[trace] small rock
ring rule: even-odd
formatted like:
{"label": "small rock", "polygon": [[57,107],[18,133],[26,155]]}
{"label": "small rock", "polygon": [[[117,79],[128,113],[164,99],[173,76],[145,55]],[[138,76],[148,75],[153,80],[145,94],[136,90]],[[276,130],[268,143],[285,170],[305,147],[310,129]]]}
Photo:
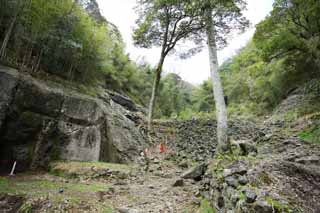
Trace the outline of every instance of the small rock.
{"label": "small rock", "polygon": [[303,157],[295,160],[295,162],[302,164],[308,165],[313,164],[319,165],[320,159],[320,157],[318,156],[306,156],[308,157]]}
{"label": "small rock", "polygon": [[253,208],[255,212],[264,213],[273,213],[274,211],[273,207],[268,203],[264,201],[258,201],[254,204]]}
{"label": "small rock", "polygon": [[193,168],[192,168],[186,172],[182,175],[182,178],[187,179],[193,179],[198,181],[201,180],[202,177],[205,173],[207,169],[208,165],[205,163],[204,163],[200,164],[200,165]]}
{"label": "small rock", "polygon": [[167,208],[168,208],[170,212],[173,212],[174,211],[171,203],[170,202],[166,202],[165,204]]}
{"label": "small rock", "polygon": [[104,196],[108,193],[104,191],[99,191],[97,192],[96,193],[98,198],[98,202],[99,200],[100,202],[104,200]]}
{"label": "small rock", "polygon": [[123,180],[119,180],[113,185],[124,186],[129,184],[125,181]]}
{"label": "small rock", "polygon": [[201,197],[201,193],[198,189],[195,194],[196,197]]}
{"label": "small rock", "polygon": [[181,168],[188,168],[189,166],[187,161],[183,161],[177,165]]}
{"label": "small rock", "polygon": [[175,187],[180,187],[184,185],[184,183],[183,179],[179,179],[175,181],[172,186]]}
{"label": "small rock", "polygon": [[160,177],[162,177],[163,173],[164,172],[158,171],[154,172],[154,175]]}
{"label": "small rock", "polygon": [[236,206],[237,202],[241,199],[240,198],[238,194],[239,193],[236,193],[230,196],[232,197],[230,199],[233,205]]}
{"label": "small rock", "polygon": [[257,150],[256,146],[252,144],[254,142],[246,141],[241,141],[239,142],[238,143],[238,144],[241,150],[241,155],[248,156],[246,155],[253,154],[257,154],[258,151]]}
{"label": "small rock", "polygon": [[247,177],[245,176],[240,176],[238,179],[240,184],[243,185],[245,185],[249,182]]}
{"label": "small rock", "polygon": [[229,176],[225,178],[225,181],[228,185],[233,187],[236,188],[239,186],[239,182],[238,181],[235,177],[231,176]]}
{"label": "small rock", "polygon": [[237,161],[233,162],[230,166],[227,167],[229,168],[224,169],[224,173],[223,171],[224,177],[225,177],[237,174],[242,175],[246,174],[247,173],[247,169],[245,165],[242,161]]}
{"label": "small rock", "polygon": [[121,208],[116,209],[120,212],[118,213],[139,213],[139,211],[135,209]]}
{"label": "small rock", "polygon": [[107,192],[112,194],[115,193],[115,188],[113,187],[109,187],[108,191]]}
{"label": "small rock", "polygon": [[219,198],[218,196],[217,203],[217,204],[219,208],[223,208],[225,204],[224,202],[224,198],[220,196]]}
{"label": "small rock", "polygon": [[136,182],[140,185],[144,185],[144,180],[139,180]]}
{"label": "small rock", "polygon": [[201,204],[201,203],[200,199],[199,199],[195,197],[192,198],[192,203],[197,206],[200,206]]}
{"label": "small rock", "polygon": [[160,164],[160,160],[156,158],[153,160],[154,165],[155,164]]}
{"label": "small rock", "polygon": [[247,189],[243,191],[246,197],[246,201],[247,203],[251,203],[255,202],[255,201],[257,197],[257,195],[253,190]]}

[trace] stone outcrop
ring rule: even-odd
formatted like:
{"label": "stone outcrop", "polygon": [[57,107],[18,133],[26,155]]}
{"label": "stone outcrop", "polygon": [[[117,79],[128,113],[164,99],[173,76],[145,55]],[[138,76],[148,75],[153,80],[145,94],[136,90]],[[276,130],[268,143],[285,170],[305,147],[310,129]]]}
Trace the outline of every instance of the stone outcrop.
{"label": "stone outcrop", "polygon": [[7,166],[11,165],[12,161],[18,160],[18,169],[22,170],[31,167],[35,168],[47,166],[49,161],[56,160],[99,161],[116,162],[121,163],[133,161],[145,145],[145,141],[135,122],[131,120],[125,115],[126,109],[113,101],[107,93],[103,94],[104,99],[90,97],[65,88],[61,85],[53,83],[37,80],[27,75],[20,73],[16,70],[5,67],[0,67],[0,160],[1,168],[8,170]]}

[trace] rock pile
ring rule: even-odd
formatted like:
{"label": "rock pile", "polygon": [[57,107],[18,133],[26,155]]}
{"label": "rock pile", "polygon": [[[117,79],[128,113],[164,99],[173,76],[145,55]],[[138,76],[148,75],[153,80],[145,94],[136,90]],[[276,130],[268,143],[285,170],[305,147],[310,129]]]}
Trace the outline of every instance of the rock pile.
{"label": "rock pile", "polygon": [[[216,136],[216,132],[217,124],[215,120],[190,120],[188,121],[174,122],[175,134],[175,139],[173,144],[170,144],[174,151],[173,155],[176,160],[180,162],[187,159],[197,162],[202,162],[206,161],[214,156],[217,143]],[[256,125],[251,122],[245,121],[236,120],[232,120],[229,125],[229,129],[231,140],[255,140],[263,136],[264,134]]]}

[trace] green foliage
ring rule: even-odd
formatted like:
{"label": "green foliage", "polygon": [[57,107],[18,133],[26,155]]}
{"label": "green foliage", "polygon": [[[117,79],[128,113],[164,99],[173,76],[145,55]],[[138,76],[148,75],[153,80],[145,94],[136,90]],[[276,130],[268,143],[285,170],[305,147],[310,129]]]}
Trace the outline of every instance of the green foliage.
{"label": "green foliage", "polygon": [[[49,74],[49,79],[56,79],[54,76],[65,79],[70,82],[74,82],[88,93],[96,95],[96,91],[90,90],[91,86],[96,87],[97,83],[110,89],[129,94],[134,97],[139,97],[140,92],[146,89],[143,85],[143,80],[145,77],[144,68],[137,65],[131,61],[124,51],[124,45],[120,34],[116,27],[104,19],[95,0],[80,0],[76,1],[70,0],[63,1],[49,0],[35,0],[31,1],[13,0],[12,1],[0,0],[1,5],[0,12],[0,42],[4,45],[6,34],[10,35],[9,40],[6,46],[4,57],[2,57],[2,62],[29,72],[33,75],[40,76],[45,76],[41,73]],[[8,33],[12,22],[14,26],[12,32]],[[13,21],[17,13],[17,18],[15,22]]]}
{"label": "green foliage", "polygon": [[214,105],[213,88],[212,83],[210,80],[206,80],[208,81],[203,82],[200,86],[194,90],[192,98],[193,108],[196,112],[202,112],[209,113],[213,111],[214,111]]}
{"label": "green foliage", "polygon": [[27,202],[26,202],[20,207],[19,212],[24,213],[32,213],[32,204]]}
{"label": "green foliage", "polygon": [[291,210],[288,204],[284,204],[277,200],[269,196],[267,198],[266,196],[266,201],[274,208],[275,212],[287,213],[296,212],[292,210]]}
{"label": "green foliage", "polygon": [[182,80],[181,77],[175,74],[171,73],[164,77],[160,85],[160,91],[158,101],[158,106],[156,109],[156,116],[158,117],[171,118],[175,118],[183,116],[189,116],[185,114],[190,110],[191,102],[191,98],[193,87],[192,85]]}
{"label": "green foliage", "polygon": [[94,192],[107,189],[106,188],[106,186],[101,184],[90,184],[90,185],[78,183],[58,183],[54,181],[46,180],[31,180],[24,182],[23,181],[15,182],[7,178],[0,178],[0,192],[5,193],[9,193],[28,194],[37,193],[36,190],[47,193],[50,192],[56,192],[58,189],[63,188],[73,191],[78,191],[83,193],[88,192]]}
{"label": "green foliage", "polygon": [[258,42],[258,47],[262,49],[264,58],[269,60],[275,58],[287,56],[293,58],[298,57],[302,55],[307,61],[307,63],[312,64],[319,67],[319,63],[320,51],[319,47],[320,39],[320,29],[319,20],[320,16],[319,12],[320,8],[320,1],[308,0],[302,2],[298,0],[276,0],[274,6],[274,8],[270,16],[258,25],[254,39]]}
{"label": "green foliage", "polygon": [[[138,0],[138,11],[139,17],[136,21],[137,26],[133,34],[133,38],[135,45],[144,48],[150,48],[153,46],[161,47],[161,57],[164,59],[169,53],[174,52],[178,43],[187,41],[188,40],[197,44],[203,39],[199,36],[198,31],[203,30],[204,26],[199,13],[195,6],[190,6],[190,1],[172,0]],[[182,57],[186,57],[192,55],[199,51],[196,44],[196,46],[181,53]]]}
{"label": "green foliage", "polygon": [[216,210],[211,207],[210,202],[206,199],[202,199],[200,206],[200,212],[203,213],[216,213]]}
{"label": "green foliage", "polygon": [[299,135],[300,138],[311,143],[313,143],[320,144],[320,124],[319,122],[316,124],[314,124],[306,129],[300,132]]}
{"label": "green foliage", "polygon": [[104,213],[113,213],[114,211],[114,209],[112,208],[106,208],[108,209],[104,209],[103,212]]}

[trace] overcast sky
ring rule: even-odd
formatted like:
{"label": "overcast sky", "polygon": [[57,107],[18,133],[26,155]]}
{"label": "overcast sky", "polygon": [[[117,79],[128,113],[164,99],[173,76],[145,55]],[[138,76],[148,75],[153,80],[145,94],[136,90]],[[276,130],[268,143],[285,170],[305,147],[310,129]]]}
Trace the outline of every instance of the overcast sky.
{"label": "overcast sky", "polygon": [[[126,51],[129,53],[132,60],[139,61],[143,59],[154,65],[156,65],[159,59],[159,49],[155,48],[147,50],[145,49],[140,49],[133,46],[132,37],[132,29],[135,23],[137,16],[134,10],[136,0],[97,0],[104,16],[118,27],[121,32],[126,45]],[[164,67],[165,72],[173,72],[178,74],[185,80],[194,84],[200,84],[209,77],[209,62],[207,49],[191,58],[184,60],[179,59],[177,56],[171,56],[166,59]],[[272,9],[273,0],[246,0],[248,4],[247,9],[245,12],[246,17],[251,21],[252,27],[245,33],[241,35],[237,35],[230,41],[228,46],[224,49],[219,51],[218,54],[220,64],[227,59],[234,55],[236,51],[242,47],[249,41],[253,34],[255,25],[265,18]]]}

